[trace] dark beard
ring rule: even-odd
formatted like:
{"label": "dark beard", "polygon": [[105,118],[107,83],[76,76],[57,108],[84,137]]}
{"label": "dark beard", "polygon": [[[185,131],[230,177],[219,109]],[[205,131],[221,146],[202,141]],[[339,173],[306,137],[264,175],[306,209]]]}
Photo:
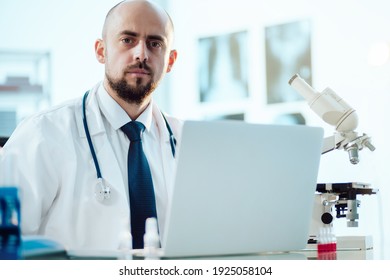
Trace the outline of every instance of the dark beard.
{"label": "dark beard", "polygon": [[150,81],[145,85],[141,85],[142,79],[140,78],[136,80],[136,86],[130,86],[124,78],[117,80],[115,80],[108,76],[106,72],[106,77],[110,87],[115,91],[120,98],[128,103],[133,104],[141,104],[147,96],[148,96],[152,93],[156,86]]}

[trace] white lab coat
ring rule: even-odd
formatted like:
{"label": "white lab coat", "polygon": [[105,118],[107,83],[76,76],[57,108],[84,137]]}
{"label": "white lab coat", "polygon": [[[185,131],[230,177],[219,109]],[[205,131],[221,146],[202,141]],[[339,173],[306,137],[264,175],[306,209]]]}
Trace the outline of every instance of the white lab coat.
{"label": "white lab coat", "polygon": [[[3,164],[9,154],[17,151],[17,162],[16,166],[17,176],[21,190],[22,234],[27,235],[43,235],[58,241],[68,249],[73,250],[93,249],[98,250],[117,250],[124,234],[129,231],[129,205],[126,191],[119,166],[106,133],[96,97],[97,86],[90,91],[86,108],[88,126],[103,176],[111,185],[111,197],[109,201],[103,204],[95,199],[94,194],[97,180],[96,171],[86,137],[82,119],[82,97],[39,114],[23,122],[15,131],[4,148]],[[177,160],[173,159],[167,128],[161,113],[157,106],[153,104],[153,115],[159,130],[165,181],[169,197],[171,197]],[[167,116],[168,122],[179,144],[182,122],[178,120]]]}

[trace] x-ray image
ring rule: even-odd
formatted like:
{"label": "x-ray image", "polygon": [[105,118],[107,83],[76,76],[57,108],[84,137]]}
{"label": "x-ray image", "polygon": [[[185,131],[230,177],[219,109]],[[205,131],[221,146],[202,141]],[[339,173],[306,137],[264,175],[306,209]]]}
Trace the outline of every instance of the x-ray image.
{"label": "x-ray image", "polygon": [[247,32],[237,32],[213,37],[203,38],[199,40],[199,71],[200,99],[201,102],[222,102],[238,100],[248,97],[247,64]]}
{"label": "x-ray image", "polygon": [[311,46],[310,25],[310,21],[299,21],[290,23],[272,26],[265,29],[265,33],[266,39],[265,43],[266,55],[266,61],[267,103],[269,104],[302,100],[302,97],[289,86],[288,81],[296,72],[310,84],[312,80],[311,59]]}

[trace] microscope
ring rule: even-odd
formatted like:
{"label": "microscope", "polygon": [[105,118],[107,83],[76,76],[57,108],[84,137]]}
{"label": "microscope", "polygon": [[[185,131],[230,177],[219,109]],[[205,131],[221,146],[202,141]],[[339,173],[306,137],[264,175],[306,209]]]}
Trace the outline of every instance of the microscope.
{"label": "microscope", "polygon": [[[324,138],[322,150],[322,155],[333,150],[343,150],[348,153],[350,163],[355,165],[359,163],[359,151],[366,147],[372,152],[376,148],[372,145],[370,137],[365,134],[359,135],[355,130],[358,125],[358,117],[356,111],[331,89],[327,88],[321,92],[316,91],[297,74],[290,79],[289,83],[308,103],[311,109],[325,122],[335,127],[335,132],[332,136]],[[320,229],[324,227],[331,227],[335,217],[338,218],[346,218],[348,227],[358,227],[358,223],[359,215],[357,209],[360,205],[360,201],[357,198],[358,195],[370,195],[378,193],[378,189],[373,189],[369,184],[358,182],[348,182],[344,183],[317,183],[316,196],[313,214],[313,219],[309,242],[317,237]]]}

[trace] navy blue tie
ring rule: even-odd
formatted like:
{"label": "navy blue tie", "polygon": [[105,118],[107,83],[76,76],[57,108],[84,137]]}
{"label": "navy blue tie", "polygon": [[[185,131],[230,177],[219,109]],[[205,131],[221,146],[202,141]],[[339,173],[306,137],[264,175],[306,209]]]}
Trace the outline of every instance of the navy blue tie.
{"label": "navy blue tie", "polygon": [[145,231],[145,222],[148,217],[157,217],[154,189],[149,165],[143,151],[141,137],[141,136],[146,127],[141,123],[136,121],[132,121],[121,127],[122,131],[126,134],[130,141],[130,146],[128,154],[128,180],[130,205],[131,227],[133,242],[133,249],[139,249],[144,247],[143,238]]}

